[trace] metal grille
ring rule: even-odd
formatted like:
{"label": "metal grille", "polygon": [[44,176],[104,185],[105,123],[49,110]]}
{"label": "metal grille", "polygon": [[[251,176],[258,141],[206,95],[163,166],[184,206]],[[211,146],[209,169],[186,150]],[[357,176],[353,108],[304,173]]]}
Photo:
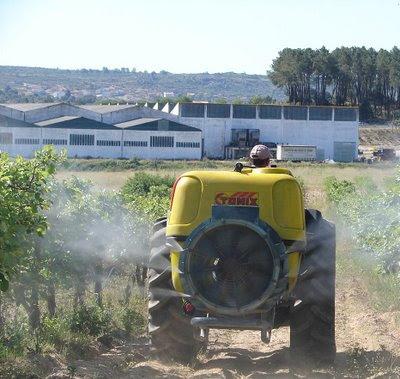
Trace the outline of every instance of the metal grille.
{"label": "metal grille", "polygon": [[70,145],[83,145],[87,146],[94,145],[94,135],[78,134],[70,134]]}
{"label": "metal grille", "polygon": [[153,147],[174,147],[174,137],[168,136],[151,136],[150,139],[150,146]]}
{"label": "metal grille", "polygon": [[200,148],[200,143],[198,142],[176,142],[176,147],[185,148]]}
{"label": "metal grille", "polygon": [[207,300],[212,303],[220,306],[236,308],[244,306],[260,298],[264,293],[271,282],[274,269],[273,257],[270,248],[262,237],[252,230],[244,226],[238,225],[224,225],[211,230],[204,234],[195,245],[190,253],[189,274],[197,292]]}
{"label": "metal grille", "polygon": [[116,146],[120,146],[120,141],[114,140],[97,140],[97,145],[100,146],[110,146],[108,147]]}
{"label": "metal grille", "polygon": [[43,144],[46,145],[67,145],[68,142],[67,139],[52,139],[47,138],[43,139]]}
{"label": "metal grille", "polygon": [[148,142],[146,141],[124,141],[124,146],[129,147],[146,147],[148,146]]}
{"label": "metal grille", "polygon": [[35,138],[16,138],[15,140],[15,144],[28,145],[38,145],[40,142],[40,140]]}
{"label": "metal grille", "polygon": [[0,144],[5,145],[12,144],[13,140],[13,135],[12,133],[8,133],[4,132],[5,133],[0,133]]}

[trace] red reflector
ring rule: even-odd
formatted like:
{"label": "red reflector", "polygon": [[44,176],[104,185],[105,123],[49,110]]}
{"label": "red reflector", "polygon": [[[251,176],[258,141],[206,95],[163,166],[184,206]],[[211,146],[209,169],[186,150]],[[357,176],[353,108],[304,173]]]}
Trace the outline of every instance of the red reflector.
{"label": "red reflector", "polygon": [[186,315],[192,315],[194,312],[195,311],[195,307],[188,301],[184,301],[183,306],[183,310]]}

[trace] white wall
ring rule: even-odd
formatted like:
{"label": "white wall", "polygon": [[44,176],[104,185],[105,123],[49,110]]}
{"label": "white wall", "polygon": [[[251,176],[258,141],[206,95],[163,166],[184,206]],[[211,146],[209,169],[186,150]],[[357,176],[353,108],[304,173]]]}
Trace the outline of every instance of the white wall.
{"label": "white wall", "polygon": [[121,158],[121,146],[98,146],[97,143],[98,140],[105,140],[120,141],[121,144],[122,132],[119,130],[93,130],[87,129],[83,130],[79,129],[66,129],[68,134],[89,135],[95,135],[94,145],[69,145],[66,147],[68,152],[68,157],[82,157],[105,158]]}
{"label": "white wall", "polygon": [[230,134],[230,124],[229,119],[217,119],[195,118],[183,118],[181,117],[176,121],[200,129],[202,132],[202,137],[204,140],[204,155],[208,157],[222,157],[223,155],[226,138],[225,137],[228,129]]}
{"label": "white wall", "polygon": [[[127,107],[107,113],[101,113],[63,103],[58,103],[45,107],[24,112],[0,105],[0,113],[15,119],[24,120],[28,122],[35,122],[67,115],[81,116],[107,123],[114,124],[142,117],[163,118],[192,126],[201,130],[204,141],[204,150],[205,156],[213,158],[223,157],[225,146],[231,142],[231,129],[260,129],[260,142],[267,142],[316,145],[319,150],[323,150],[326,159],[332,159],[334,142],[352,142],[356,144],[354,153],[356,157],[358,142],[358,121],[326,121],[271,119],[242,119],[232,118],[232,109],[230,118],[192,118],[179,116],[180,112],[180,104],[176,105],[171,113],[164,112],[145,107]],[[159,157],[165,153],[168,157],[191,156],[198,154],[185,151],[181,152],[177,151],[161,152],[154,150],[140,152],[141,148],[131,148],[123,155],[143,154],[150,159]],[[98,151],[94,148],[86,147],[86,155],[99,154],[100,151],[108,156],[113,156],[117,153],[116,149],[107,146]],[[83,148],[77,148],[73,151],[77,154],[84,154]],[[56,129],[56,133],[60,133],[60,129]]]}
{"label": "white wall", "polygon": [[[282,144],[293,144],[316,145],[318,150],[323,150],[325,159],[333,159],[333,150],[334,142],[352,142],[356,144],[355,157],[358,146],[358,121],[319,121],[309,120],[265,119],[256,118],[254,119],[244,119],[232,118],[232,111],[231,118],[197,118],[177,116],[177,121],[200,129],[203,133],[205,157],[219,158],[223,157],[224,151],[224,146],[229,145],[231,141],[231,129],[260,129],[260,142],[272,142]],[[179,103],[174,109],[174,113],[179,114]]]}
{"label": "white wall", "polygon": [[[86,157],[101,158],[133,158],[135,157],[143,159],[201,159],[201,136],[201,132],[148,131],[122,130],[99,130],[34,127],[12,127],[0,126],[0,132],[13,133],[13,142],[17,138],[32,138],[39,139],[39,145],[18,145],[14,143],[9,145],[0,145],[0,151],[8,152],[12,156],[20,155],[29,158],[33,156],[35,151],[43,146],[43,139],[63,139],[67,140],[67,145],[59,145],[53,146],[59,151],[63,149],[67,150],[68,157],[75,157],[82,158]],[[200,148],[156,147],[150,147],[150,136],[170,136],[174,137],[174,144],[176,147],[176,142],[194,142],[200,144]],[[70,145],[69,143],[71,134],[86,135],[95,135],[94,145]],[[147,147],[132,147],[124,146],[123,140],[143,141],[147,141]],[[120,141],[120,146],[97,146],[97,140]]]}
{"label": "white wall", "polygon": [[[7,145],[0,145],[0,151],[6,152],[13,156],[20,155],[24,157],[30,158],[34,156],[35,151],[41,147],[41,128],[31,127],[0,127],[0,132],[11,133],[13,134],[13,144]],[[39,144],[37,145],[15,144],[15,140],[19,138],[26,138],[39,139]]]}
{"label": "white wall", "polygon": [[[160,159],[192,159],[194,160],[201,159],[201,132],[187,132],[165,131],[145,131],[123,130],[123,137],[124,141],[147,141],[147,147],[125,146],[123,148],[123,158]],[[200,143],[200,148],[187,148],[167,147],[163,148],[159,147],[150,147],[150,137],[155,135],[162,136],[170,136],[174,137],[174,143],[176,147],[176,142],[195,142]]]}

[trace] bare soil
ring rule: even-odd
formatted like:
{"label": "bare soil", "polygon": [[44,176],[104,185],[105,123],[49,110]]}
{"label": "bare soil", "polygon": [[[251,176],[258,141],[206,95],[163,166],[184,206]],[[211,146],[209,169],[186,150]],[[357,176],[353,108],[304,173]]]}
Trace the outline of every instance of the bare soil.
{"label": "bare soil", "polygon": [[57,363],[48,378],[65,378],[73,376],[79,378],[250,378],[269,377],[292,378],[306,377],[329,378],[346,377],[350,378],[361,377],[381,378],[385,377],[400,377],[400,329],[397,322],[400,315],[395,312],[381,313],[370,302],[370,297],[361,279],[349,275],[345,278],[338,278],[336,324],[337,322],[337,343],[338,351],[335,365],[324,369],[293,367],[290,362],[288,345],[289,339],[289,329],[285,328],[273,331],[271,343],[267,345],[262,343],[258,332],[246,332],[216,331],[210,334],[210,342],[207,350],[199,355],[191,364],[186,366],[173,362],[162,362],[155,359],[152,355],[146,340],[135,342],[123,342],[108,349],[100,349],[92,359],[71,361],[67,364]]}
{"label": "bare soil", "polygon": [[371,128],[359,128],[359,141],[360,145],[365,146],[381,146],[387,148],[391,148],[400,149],[400,128],[380,127],[373,127]]}

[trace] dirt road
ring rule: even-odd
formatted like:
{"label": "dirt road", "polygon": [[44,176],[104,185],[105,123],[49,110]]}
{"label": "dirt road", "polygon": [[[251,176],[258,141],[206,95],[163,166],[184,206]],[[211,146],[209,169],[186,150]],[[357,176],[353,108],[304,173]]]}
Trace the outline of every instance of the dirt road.
{"label": "dirt road", "polygon": [[76,377],[85,378],[154,378],[158,377],[173,378],[220,378],[297,377],[400,377],[400,330],[395,324],[399,314],[391,313],[378,313],[370,303],[368,294],[359,280],[350,277],[338,281],[337,296],[337,338],[338,352],[335,366],[328,369],[299,371],[290,366],[288,350],[289,332],[287,328],[273,331],[271,343],[267,345],[261,343],[258,332],[240,332],[218,331],[211,334],[209,348],[190,365],[185,366],[174,363],[163,363],[152,358],[146,343],[124,343],[107,350],[90,360],[80,360],[70,363],[68,367],[60,367],[52,372],[51,378],[65,377],[72,374]]}

